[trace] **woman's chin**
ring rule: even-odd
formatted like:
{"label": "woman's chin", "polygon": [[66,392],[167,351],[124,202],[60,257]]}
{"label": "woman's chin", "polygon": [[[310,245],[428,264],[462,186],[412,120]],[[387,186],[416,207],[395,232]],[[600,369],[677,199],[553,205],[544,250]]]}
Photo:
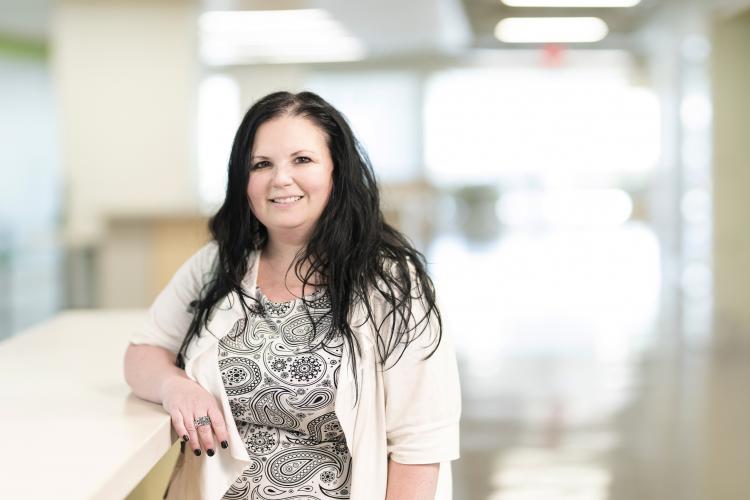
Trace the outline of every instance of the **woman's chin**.
{"label": "woman's chin", "polygon": [[310,226],[305,221],[297,220],[293,220],[280,220],[273,223],[266,224],[267,229],[272,236],[274,233],[283,234],[288,236],[292,233],[299,232],[301,236],[307,234]]}

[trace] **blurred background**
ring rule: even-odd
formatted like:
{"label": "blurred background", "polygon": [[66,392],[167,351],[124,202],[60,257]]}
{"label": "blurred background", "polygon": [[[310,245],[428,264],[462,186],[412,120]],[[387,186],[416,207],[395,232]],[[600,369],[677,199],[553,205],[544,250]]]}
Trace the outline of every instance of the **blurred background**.
{"label": "blurred background", "polygon": [[0,339],[22,334],[25,328],[69,308],[146,308],[180,263],[207,239],[206,220],[222,199],[231,140],[243,113],[255,100],[273,90],[315,90],[344,112],[369,152],[383,190],[385,213],[427,255],[448,328],[457,345],[463,386],[462,459],[453,465],[456,500],[740,500],[750,498],[750,205],[750,0],[365,0],[179,1],[0,0]]}

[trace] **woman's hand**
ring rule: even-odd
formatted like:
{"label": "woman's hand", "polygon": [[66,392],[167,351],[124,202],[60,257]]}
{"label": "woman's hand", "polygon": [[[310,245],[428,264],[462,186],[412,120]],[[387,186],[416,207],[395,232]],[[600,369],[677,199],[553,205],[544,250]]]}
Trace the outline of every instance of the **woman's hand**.
{"label": "woman's hand", "polygon": [[[165,380],[161,389],[161,398],[164,409],[170,414],[173,426],[178,435],[189,444],[196,456],[201,455],[201,449],[205,450],[208,456],[213,456],[216,449],[216,442],[220,442],[223,449],[228,447],[228,434],[222,413],[215,398],[207,391],[197,383],[184,377],[173,376]],[[193,420],[207,415],[211,421],[211,425],[201,425],[196,428]]]}

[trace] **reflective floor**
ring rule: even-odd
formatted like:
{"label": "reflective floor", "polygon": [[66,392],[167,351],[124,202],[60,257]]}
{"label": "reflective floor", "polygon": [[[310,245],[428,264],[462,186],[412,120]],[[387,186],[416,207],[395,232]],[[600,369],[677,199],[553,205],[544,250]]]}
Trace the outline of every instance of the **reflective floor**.
{"label": "reflective floor", "polygon": [[470,242],[459,236],[441,236],[430,247],[428,255],[447,326],[457,343],[463,391],[462,458],[454,464],[454,499],[459,500],[732,500],[750,499],[750,360],[741,353],[724,354],[712,361],[706,348],[686,347],[665,303],[658,239],[647,225],[631,223],[611,229],[579,230],[548,229],[509,231],[489,242]]}

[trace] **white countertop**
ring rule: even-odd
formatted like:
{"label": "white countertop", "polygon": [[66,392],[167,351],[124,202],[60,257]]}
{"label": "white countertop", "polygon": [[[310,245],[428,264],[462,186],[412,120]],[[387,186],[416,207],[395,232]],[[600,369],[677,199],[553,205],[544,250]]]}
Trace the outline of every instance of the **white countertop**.
{"label": "white countertop", "polygon": [[42,498],[69,499],[123,499],[169,449],[173,442],[169,417],[159,405],[141,400],[132,395],[123,375],[123,358],[130,333],[145,321],[146,311],[69,311],[0,343],[0,498],[9,500]]}

